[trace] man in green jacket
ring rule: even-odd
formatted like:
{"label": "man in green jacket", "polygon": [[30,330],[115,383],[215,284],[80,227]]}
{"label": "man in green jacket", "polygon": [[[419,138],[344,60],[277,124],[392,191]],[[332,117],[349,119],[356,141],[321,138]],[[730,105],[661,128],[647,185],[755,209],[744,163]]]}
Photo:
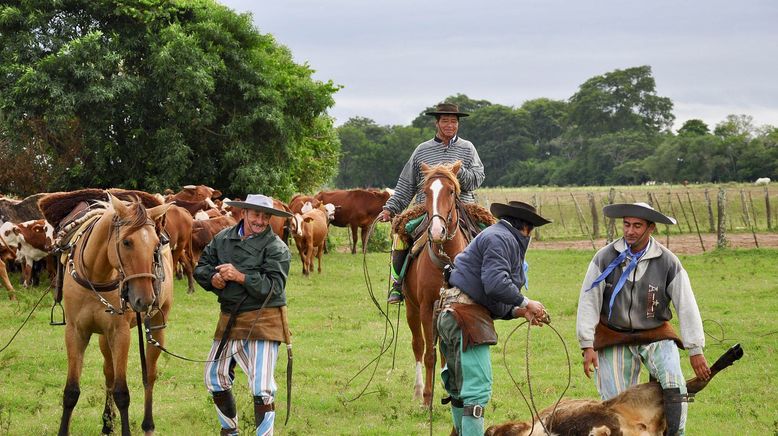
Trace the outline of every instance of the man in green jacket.
{"label": "man in green jacket", "polygon": [[272,198],[262,195],[249,195],[246,201],[232,201],[226,203],[241,210],[241,222],[218,233],[204,250],[194,273],[195,278],[202,287],[218,296],[221,312],[205,371],[205,383],[214,400],[223,435],[238,434],[238,415],[231,389],[234,379],[234,368],[237,363],[248,376],[249,386],[254,397],[255,429],[257,435],[272,435],[275,416],[274,399],[276,384],[273,376],[280,342],[291,343],[287,324],[285,287],[289,272],[291,255],[288,248],[272,231],[269,225],[271,215],[289,217],[289,213],[273,208]]}

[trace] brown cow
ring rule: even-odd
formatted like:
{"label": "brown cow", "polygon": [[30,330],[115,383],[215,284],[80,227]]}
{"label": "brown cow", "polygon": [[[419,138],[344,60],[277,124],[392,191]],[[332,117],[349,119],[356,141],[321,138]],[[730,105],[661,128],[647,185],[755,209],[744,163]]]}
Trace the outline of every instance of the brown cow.
{"label": "brown cow", "polygon": [[315,255],[318,259],[318,272],[321,273],[321,260],[328,229],[328,220],[326,208],[322,207],[308,211],[304,214],[295,214],[295,221],[299,224],[298,231],[293,234],[295,241],[303,266],[303,275],[308,276],[313,268],[313,258]]}
{"label": "brown cow", "polygon": [[[271,216],[269,225],[271,226],[273,232],[287,245],[289,245],[289,239],[291,232],[297,230],[296,221],[292,218],[290,218],[273,215]],[[273,198],[273,207],[279,210],[283,210],[290,213],[293,213],[289,207],[283,202]]]}
{"label": "brown cow", "polygon": [[[659,383],[651,381],[631,387],[608,401],[572,399],[563,399],[556,408],[552,406],[540,412],[533,422],[513,422],[492,426],[487,429],[484,436],[534,436],[545,435],[544,425],[551,434],[563,436],[572,435],[611,436],[619,435],[628,436],[662,436],[666,428],[666,422],[664,414],[663,391]],[[743,356],[743,351],[738,343],[732,347],[711,366],[711,376],[707,382],[695,377],[687,382],[688,394],[693,395],[703,389],[716,374]]]}
{"label": "brown cow", "polygon": [[386,190],[366,189],[352,189],[348,190],[321,191],[314,197],[322,203],[332,203],[336,207],[334,219],[330,223],[339,227],[349,227],[351,231],[351,252],[355,255],[358,235],[357,228],[361,229],[362,248],[364,252],[367,243],[366,239],[369,228],[383,208],[391,194]]}
{"label": "brown cow", "polygon": [[[33,284],[33,263],[48,257],[53,245],[53,227],[43,219],[38,219],[24,222],[17,225],[7,222],[0,227],[2,235],[6,243],[17,250],[16,256],[22,267],[22,284],[26,288]],[[55,276],[53,259],[47,259],[47,267],[50,279]]]}
{"label": "brown cow", "polygon": [[297,194],[290,200],[288,206],[292,213],[297,214],[302,214],[302,208],[306,202],[310,202],[313,208],[318,208],[320,204],[319,200],[314,197],[303,194]]}
{"label": "brown cow", "polygon": [[14,288],[9,279],[6,266],[6,262],[13,261],[16,259],[16,250],[5,243],[4,239],[0,237],[0,277],[7,290],[10,300],[14,301],[16,300]]}
{"label": "brown cow", "polygon": [[187,210],[176,205],[171,205],[165,216],[165,229],[170,239],[170,245],[173,263],[175,269],[180,263],[188,282],[188,293],[194,292],[194,287],[193,272],[194,266],[191,249],[193,222],[194,220]]}
{"label": "brown cow", "polygon": [[[204,185],[187,185],[180,191],[172,196],[173,200],[178,200],[191,202],[195,202],[208,200],[212,200],[221,196],[222,192]],[[216,207],[212,203],[211,206]]]}
{"label": "brown cow", "polygon": [[193,263],[196,265],[204,249],[217,233],[223,229],[234,225],[238,222],[231,216],[225,215],[216,218],[205,220],[194,220],[192,230],[192,243],[191,241]]}

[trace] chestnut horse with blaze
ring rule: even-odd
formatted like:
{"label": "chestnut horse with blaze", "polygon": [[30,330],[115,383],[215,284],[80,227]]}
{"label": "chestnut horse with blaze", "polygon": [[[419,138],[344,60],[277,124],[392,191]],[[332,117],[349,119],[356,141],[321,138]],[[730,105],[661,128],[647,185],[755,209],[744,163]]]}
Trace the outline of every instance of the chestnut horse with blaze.
{"label": "chestnut horse with blaze", "polygon": [[[127,384],[127,364],[132,328],[136,323],[136,313],[144,313],[151,321],[152,335],[160,344],[164,344],[164,330],[152,328],[163,326],[172,305],[174,275],[171,252],[168,245],[160,246],[159,233],[162,227],[162,219],[171,204],[166,204],[146,209],[140,201],[125,203],[110,194],[106,209],[76,241],[71,264],[66,267],[63,285],[63,299],[66,321],[65,341],[68,359],[67,379],[63,397],[63,411],[59,431],[59,435],[67,435],[73,410],[81,394],[79,385],[86,348],[92,335],[99,334],[99,346],[104,358],[103,371],[105,377],[106,397],[103,419],[103,434],[113,431],[114,402],[120,412],[122,436],[131,434],[128,412],[130,397]],[[141,426],[146,434],[153,434],[152,398],[160,349],[148,344],[146,350],[147,382],[145,386],[144,416]],[[113,313],[108,310],[111,306],[118,311]],[[159,274],[160,261],[163,274]],[[119,295],[126,288],[125,296]],[[155,255],[158,259],[155,270]]]}
{"label": "chestnut horse with blaze", "polygon": [[[467,241],[463,232],[458,229],[459,218],[456,205],[460,190],[460,186],[456,176],[462,163],[458,161],[451,165],[421,166],[425,178],[423,189],[426,196],[425,204],[426,212],[429,223],[427,230],[427,247],[421,250],[418,257],[409,266],[404,281],[406,309],[406,318],[412,334],[412,347],[416,363],[416,371],[414,391],[414,399],[423,399],[425,405],[430,405],[434,367],[433,340],[433,319],[434,303],[439,297],[439,292],[444,283],[441,262],[441,258],[450,263],[466,247]],[[426,377],[422,380],[422,358]]]}

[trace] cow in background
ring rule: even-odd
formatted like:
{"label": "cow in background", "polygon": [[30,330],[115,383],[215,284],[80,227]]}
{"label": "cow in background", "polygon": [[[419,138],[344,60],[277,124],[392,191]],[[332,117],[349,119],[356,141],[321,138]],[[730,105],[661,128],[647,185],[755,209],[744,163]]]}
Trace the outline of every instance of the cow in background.
{"label": "cow in background", "polygon": [[16,300],[14,288],[9,279],[6,264],[8,262],[15,261],[16,257],[16,250],[8,245],[2,237],[0,237],[0,278],[6,288],[11,302]]}
{"label": "cow in background", "polygon": [[234,225],[238,222],[232,216],[224,215],[216,218],[205,220],[194,220],[192,230],[192,243],[191,241],[193,265],[196,265],[204,249],[217,233],[226,228]]}
{"label": "cow in background", "polygon": [[167,200],[183,201],[190,202],[208,201],[210,202],[209,206],[216,208],[216,205],[212,201],[222,195],[221,191],[212,188],[205,185],[187,185],[179,192],[168,197]]}
{"label": "cow in background", "polygon": [[22,284],[25,288],[38,283],[37,275],[33,276],[33,263],[45,259],[50,279],[55,275],[53,259],[48,259],[53,243],[53,227],[43,219],[28,221],[18,224],[7,222],[0,226],[0,233],[8,245],[17,249],[16,257],[22,266]]}
{"label": "cow in background", "polygon": [[311,203],[313,208],[318,208],[321,202],[314,197],[303,194],[297,194],[290,200],[288,206],[293,214],[301,214],[303,213],[302,209],[305,203]]}
{"label": "cow in background", "polygon": [[[273,215],[270,219],[269,225],[271,226],[273,232],[288,246],[289,244],[289,238],[294,231],[295,233],[298,229],[296,222],[292,217],[284,217]],[[292,214],[293,213],[289,206],[285,203],[277,199],[273,199],[273,207],[279,210],[283,210]]]}
{"label": "cow in background", "polygon": [[312,209],[303,214],[295,214],[294,218],[298,226],[297,230],[293,235],[303,265],[302,269],[303,275],[308,276],[313,268],[313,258],[315,255],[318,259],[318,272],[321,273],[322,269],[321,267],[322,255],[327,235],[329,219],[327,210],[324,205],[319,205],[321,207]]}
{"label": "cow in background", "polygon": [[174,204],[170,206],[165,216],[165,224],[164,228],[170,240],[169,243],[172,255],[173,265],[177,271],[179,263],[180,264],[187,279],[188,285],[188,293],[194,292],[194,283],[193,274],[194,264],[191,251],[193,224],[194,220],[187,210]]}
{"label": "cow in background", "polygon": [[331,224],[340,227],[349,227],[351,231],[351,253],[356,254],[356,246],[358,238],[357,229],[361,229],[362,248],[364,251],[367,244],[366,238],[369,228],[376,218],[391,195],[391,190],[363,189],[321,191],[314,197],[322,203],[330,203],[335,205],[335,214]]}

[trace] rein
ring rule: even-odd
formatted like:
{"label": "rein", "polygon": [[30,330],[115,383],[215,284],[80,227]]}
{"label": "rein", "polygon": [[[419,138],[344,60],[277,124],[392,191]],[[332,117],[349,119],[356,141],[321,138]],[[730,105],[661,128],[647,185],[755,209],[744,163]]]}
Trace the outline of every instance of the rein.
{"label": "rein", "polygon": [[44,297],[48,294],[51,288],[51,283],[48,288],[45,289],[41,296],[37,301],[22,323],[9,340],[1,349],[0,347],[0,353],[10,346],[10,345],[14,340],[18,334],[26,324],[29,320],[42,301]]}

